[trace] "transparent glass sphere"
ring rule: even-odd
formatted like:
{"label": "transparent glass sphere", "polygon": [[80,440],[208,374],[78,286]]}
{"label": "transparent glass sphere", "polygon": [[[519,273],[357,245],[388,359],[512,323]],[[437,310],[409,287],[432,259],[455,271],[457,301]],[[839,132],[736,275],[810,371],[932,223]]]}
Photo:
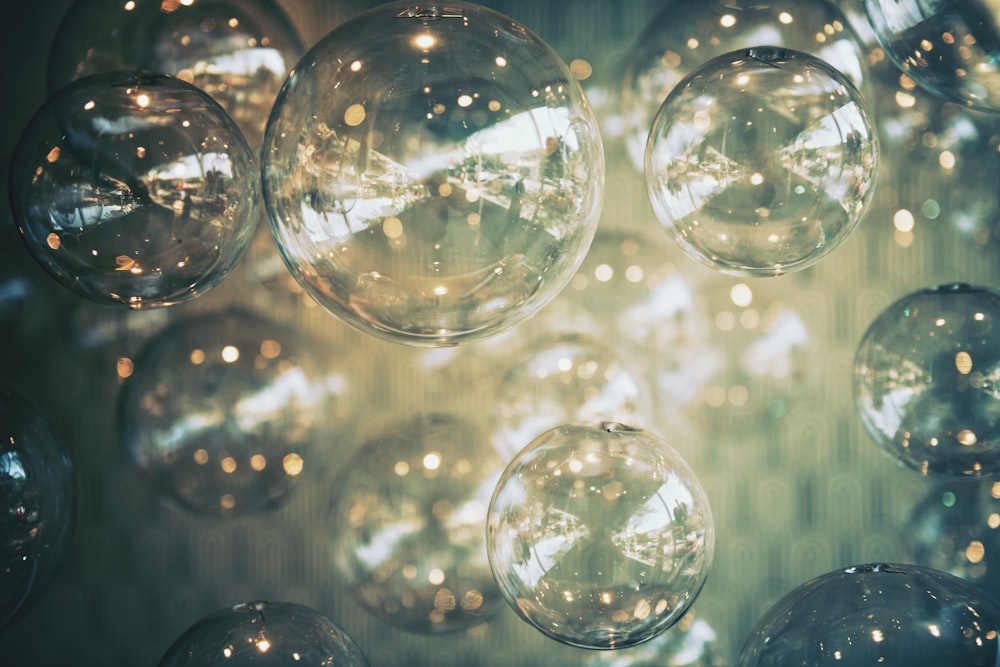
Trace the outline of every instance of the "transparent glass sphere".
{"label": "transparent glass sphere", "polygon": [[211,613],[194,624],[179,637],[160,660],[157,667],[240,667],[244,665],[279,667],[294,665],[320,665],[332,667],[368,667],[368,661],[351,636],[319,612],[306,606],[287,602],[254,601]]}
{"label": "transparent glass sphere", "polygon": [[811,54],[828,62],[841,72],[860,90],[868,91],[868,76],[864,45],[841,8],[829,0],[670,0],[635,39],[624,58],[624,74],[620,80],[621,121],[627,150],[636,168],[643,170],[645,145],[653,119],[670,92],[684,77],[708,61],[733,50],[764,45],[773,45]]}
{"label": "transparent glass sphere", "polygon": [[588,667],[723,667],[724,663],[722,653],[718,645],[716,632],[706,620],[697,616],[692,607],[676,625],[645,643],[628,648],[614,651],[598,652],[590,654],[584,663]]}
{"label": "transparent glass sphere", "polygon": [[764,46],[730,52],[701,65],[677,85],[663,104],[654,121],[647,144],[645,167],[647,187],[656,217],[689,256],[720,271],[737,275],[772,276],[810,267],[845,241],[857,226],[873,194],[879,157],[877,136],[863,98],[843,74],[815,56],[783,48]]}
{"label": "transparent glass sphere", "polygon": [[331,552],[339,575],[350,585],[361,604],[380,620],[407,631],[422,634],[438,634],[466,630],[485,621],[504,605],[488,563],[483,528],[490,496],[504,464],[484,430],[466,419],[446,414],[422,414],[400,422],[362,444],[351,461],[345,464],[334,483],[328,521]]}
{"label": "transparent glass sphere", "polygon": [[496,399],[496,439],[499,449],[510,459],[539,435],[553,427],[566,423],[611,421],[646,426],[651,408],[651,399],[643,378],[627,366],[612,347],[595,338],[586,335],[557,333],[536,338],[524,345],[517,357],[511,360],[499,383]]}
{"label": "transparent glass sphere", "polygon": [[119,415],[121,439],[135,467],[157,489],[194,513],[227,516],[248,514],[274,509],[283,504],[304,476],[317,474],[332,452],[351,436],[358,408],[351,368],[344,360],[324,356],[311,340],[288,328],[239,309],[179,319],[146,343],[137,355],[120,394]]}
{"label": "transparent glass sphere", "polygon": [[879,447],[908,466],[924,474],[951,476],[985,476],[1000,470],[1000,401],[996,389],[1000,366],[1000,293],[988,288],[956,283],[918,290],[894,302],[872,321],[856,350],[853,375],[856,409],[864,426]]}
{"label": "transparent glass sphere", "polygon": [[997,632],[1000,628],[1000,606],[986,589],[939,571],[914,565],[869,564],[833,571],[806,582],[783,597],[761,617],[740,652],[734,667],[787,667],[792,664],[819,667],[888,664],[927,667],[951,665],[994,667],[999,657]]}
{"label": "transparent glass sphere", "polygon": [[208,94],[230,114],[255,150],[260,146],[268,116],[283,81],[305,50],[295,29],[276,0],[184,0],[133,0],[127,3],[116,0],[77,0],[69,8],[59,24],[50,50],[47,75],[49,92],[55,92],[71,82],[89,75],[120,70],[138,70],[174,76],[194,85]]}
{"label": "transparent glass sphere", "polygon": [[42,594],[57,571],[72,534],[75,521],[77,500],[73,464],[50,428],[40,407],[19,390],[0,382],[0,629],[22,617]]}
{"label": "transparent glass sphere", "polygon": [[1000,112],[1000,42],[997,38],[1000,27],[1000,16],[994,3],[981,0],[938,0],[929,3],[922,0],[862,0],[864,9],[877,40],[893,63],[924,89],[951,102],[989,112]]}
{"label": "transparent glass sphere", "polygon": [[115,72],[80,79],[48,98],[21,135],[11,166],[10,195],[15,221],[30,252],[61,284],[83,296],[136,309],[170,305],[193,298],[220,283],[236,265],[250,241],[257,219],[258,165],[241,132],[226,112],[204,92],[185,82],[165,76]]}
{"label": "transparent glass sphere", "polygon": [[714,550],[714,526],[707,498],[693,471],[675,450],[656,434],[606,421],[600,425],[564,424],[541,434],[510,462],[496,486],[487,517],[487,545],[490,563],[504,597],[524,620],[554,639],[570,645],[596,649],[626,648],[649,640],[679,621],[701,591],[709,570]]}
{"label": "transparent glass sphere", "polygon": [[561,290],[581,262],[596,230],[603,193],[604,157],[596,120],[575,77],[551,49],[521,25],[484,7],[455,2],[430,6],[396,3],[379,6],[335,29],[303,58],[281,91],[268,126],[263,153],[264,196],[272,232],[290,270],[319,304],[358,329],[394,341],[428,346],[458,343],[492,335],[528,318]]}

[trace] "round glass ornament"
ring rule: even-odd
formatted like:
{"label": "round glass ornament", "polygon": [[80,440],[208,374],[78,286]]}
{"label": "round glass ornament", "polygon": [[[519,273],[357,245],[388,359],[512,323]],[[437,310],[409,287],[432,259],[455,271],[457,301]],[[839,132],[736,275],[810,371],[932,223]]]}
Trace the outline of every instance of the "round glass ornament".
{"label": "round glass ornament", "polygon": [[316,610],[295,603],[256,601],[217,611],[201,619],[182,634],[166,652],[157,667],[239,667],[243,665],[321,665],[333,667],[369,667],[367,659],[350,635]]}
{"label": "round glass ornament", "polygon": [[194,86],[168,76],[114,72],[77,80],[48,99],[25,129],[16,148],[11,168],[10,195],[14,219],[30,252],[53,277],[78,294],[97,301],[120,304],[136,309],[167,306],[191,299],[220,283],[232,270],[247,247],[257,222],[258,170],[256,159],[233,120],[212,98]]}
{"label": "round glass ornament", "polygon": [[490,496],[504,464],[483,430],[465,419],[445,414],[422,414],[399,423],[364,443],[338,476],[329,510],[331,551],[338,573],[352,588],[360,603],[379,619],[401,629],[418,634],[439,634],[465,630],[484,622],[504,605],[488,563],[483,527]]}
{"label": "round glass ornament", "polygon": [[0,629],[22,617],[39,597],[56,574],[62,557],[71,538],[75,521],[77,499],[73,464],[50,428],[40,408],[22,392],[4,383],[0,383]]}
{"label": "round glass ornament", "polygon": [[133,463],[155,488],[197,514],[231,516],[272,510],[285,503],[304,475],[315,475],[324,462],[321,450],[336,446],[351,436],[357,413],[354,379],[345,361],[324,358],[311,341],[295,331],[245,311],[235,309],[180,319],[149,340],[140,351],[120,393],[119,416],[121,439]]}
{"label": "round glass ornament", "polygon": [[913,565],[871,564],[845,568],[812,579],[787,594],[761,617],[737,657],[735,667],[786,667],[793,664],[814,667],[887,664],[909,665],[915,667],[949,665],[993,667],[999,658],[997,633],[1000,628],[1000,604],[983,588],[945,573]]}
{"label": "round glass ornament", "polygon": [[1000,15],[992,3],[979,0],[941,0],[931,3],[914,0],[862,0],[862,4],[876,38],[890,60],[920,86],[929,92],[954,103],[993,113],[1000,112],[1000,69],[997,64],[1000,59]]}
{"label": "round glass ornament", "polygon": [[424,6],[398,2],[379,6],[339,26],[304,56],[282,89],[269,122],[262,155],[264,199],[272,232],[289,269],[319,304],[358,329],[389,340],[427,346],[454,344],[493,335],[529,317],[557,294],[580,264],[595,233],[603,194],[604,158],[596,119],[574,75],[548,46],[518,23],[483,6],[460,2]]}
{"label": "round glass ornament", "polygon": [[73,81],[94,74],[124,70],[136,70],[171,75],[192,84],[208,94],[230,114],[255,150],[260,146],[268,117],[278,92],[290,69],[301,57],[305,49],[291,21],[276,0],[202,0],[181,2],[177,0],[76,0],[59,22],[49,56],[47,75],[49,91],[53,93]]}
{"label": "round glass ornament", "polygon": [[843,74],[815,56],[783,48],[764,46],[730,52],[701,65],[678,84],[664,102],[653,123],[646,149],[645,171],[648,192],[656,217],[689,256],[726,274],[771,277],[811,266],[843,243],[856,228],[874,192],[879,156],[877,135],[862,96]]}
{"label": "round glass ornament", "polygon": [[994,387],[1000,364],[1000,294],[992,289],[957,283],[914,291],[891,304],[870,325],[858,345],[852,373],[856,408],[864,427],[880,448],[922,474],[975,478],[1000,471],[1000,403]]}
{"label": "round glass ornament", "polygon": [[595,426],[574,423],[555,427],[536,438],[507,466],[494,491],[487,518],[487,546],[491,567],[505,599],[523,619],[545,634],[568,645],[596,649],[624,648],[645,642],[677,623],[695,600],[707,578],[714,551],[714,525],[705,493],[690,467],[673,448],[653,433],[608,422]]}
{"label": "round glass ornament", "polygon": [[660,107],[674,87],[686,76],[706,62],[733,50],[764,45],[772,45],[808,53],[834,65],[864,94],[870,89],[865,47],[843,11],[835,2],[824,0],[671,0],[647,25],[630,47],[624,60],[619,99],[625,145],[636,168],[641,171],[644,164],[644,153],[649,130]]}

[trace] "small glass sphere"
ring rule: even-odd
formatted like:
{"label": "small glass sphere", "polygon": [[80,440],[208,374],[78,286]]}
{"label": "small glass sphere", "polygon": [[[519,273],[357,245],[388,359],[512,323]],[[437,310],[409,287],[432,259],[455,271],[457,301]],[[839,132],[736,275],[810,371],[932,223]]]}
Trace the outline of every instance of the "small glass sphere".
{"label": "small glass sphere", "polygon": [[558,425],[575,422],[614,421],[645,427],[652,405],[644,381],[623,362],[613,348],[589,336],[557,333],[543,336],[526,344],[501,377],[496,398],[496,436],[498,448],[511,459],[540,434]]}
{"label": "small glass sphere", "polygon": [[368,661],[351,636],[316,610],[295,603],[254,601],[217,611],[198,621],[179,637],[160,660],[157,667],[240,667],[244,665],[320,665],[332,667],[368,667]]}
{"label": "small glass sphere", "polygon": [[862,97],[844,75],[817,57],[787,49],[764,46],[731,52],[703,64],[682,80],[665,100],[653,123],[646,149],[646,183],[656,217],[690,257],[718,270],[735,275],[772,276],[810,267],[845,241],[857,226],[873,194],[878,164],[877,136]]}
{"label": "small glass sphere", "polygon": [[732,0],[670,0],[648,24],[629,49],[624,59],[624,74],[620,81],[620,104],[624,138],[629,155],[637,169],[643,170],[645,145],[654,117],[673,88],[686,76],[704,63],[729,51],[767,44],[809,53],[834,65],[863,93],[869,89],[865,48],[842,9],[829,0],[755,0],[751,3]]}
{"label": "small glass sphere", "polygon": [[337,477],[329,514],[329,534],[334,562],[341,577],[351,586],[359,601],[377,618],[403,630],[421,634],[437,634],[459,631],[481,624],[504,605],[487,560],[483,527],[490,496],[504,464],[483,430],[465,419],[445,414],[425,414],[395,424],[383,434],[366,441]]}
{"label": "small glass sphere", "polygon": [[117,72],[91,76],[73,83],[48,99],[25,129],[16,148],[11,168],[10,195],[15,221],[30,252],[57,281],[84,297],[138,309],[176,304],[191,299],[220,283],[232,270],[247,247],[257,221],[258,165],[240,130],[224,110],[204,92],[180,80],[158,75]]}
{"label": "small glass sphere", "polygon": [[20,391],[0,382],[0,629],[23,616],[57,573],[61,558],[70,540],[75,521],[77,500],[74,471],[71,461],[51,430],[40,408]]}
{"label": "small glass sphere", "polygon": [[862,423],[877,445],[894,457],[923,474],[978,477],[1000,471],[1000,401],[994,387],[1000,361],[1000,293],[992,289],[962,284],[950,284],[911,292],[888,307],[870,325],[857,348],[853,371],[856,408]]}
{"label": "small glass sphere", "polygon": [[603,193],[604,158],[596,119],[574,75],[550,48],[521,25],[484,7],[458,1],[430,7],[397,2],[379,6],[335,29],[303,58],[281,91],[268,126],[263,153],[264,196],[272,232],[290,270],[319,304],[358,329],[389,340],[424,346],[454,344],[493,335],[528,318],[561,290],[581,262],[596,230]]}
{"label": "small glass sphere", "polygon": [[491,566],[504,597],[523,619],[550,637],[569,645],[597,649],[624,648],[645,642],[677,623],[695,600],[707,577],[714,551],[714,525],[705,493],[690,467],[674,449],[653,433],[608,422],[595,426],[572,423],[551,429],[534,440],[508,465],[496,487],[487,515],[487,546]]}
{"label": "small glass sphere", "polygon": [[739,654],[735,667],[787,667],[792,664],[819,667],[889,664],[919,667],[958,665],[965,667],[994,667],[998,659],[998,632],[1000,628],[1000,605],[986,589],[943,572],[912,565],[872,564],[850,567],[819,576],[791,591],[761,617]]}
{"label": "small glass sphere", "polygon": [[611,652],[598,652],[590,654],[584,664],[588,667],[723,667],[724,663],[722,653],[718,645],[716,632],[707,621],[696,616],[693,607],[677,624],[646,643],[636,646]]}
{"label": "small glass sphere", "polygon": [[268,115],[283,81],[305,50],[295,29],[277,1],[271,0],[200,0],[196,2],[172,0],[77,0],[69,8],[57,28],[50,54],[47,74],[49,92],[55,92],[71,82],[89,75],[120,70],[138,70],[174,76],[194,85],[208,94],[231,115],[255,150],[260,146]]}
{"label": "small glass sphere", "polygon": [[877,40],[891,61],[924,89],[951,102],[989,112],[1000,112],[1000,69],[997,64],[1000,54],[1000,43],[996,38],[1000,25],[1000,15],[991,3],[982,1],[944,0],[928,3],[921,0],[862,0],[864,9]]}
{"label": "small glass sphere", "polygon": [[305,474],[315,475],[326,451],[352,435],[357,406],[352,375],[345,361],[325,358],[309,340],[290,329],[244,311],[233,310],[179,319],[146,343],[135,359],[120,394],[119,415],[123,443],[137,469],[160,491],[195,513],[226,516],[242,515],[275,509],[284,503]]}

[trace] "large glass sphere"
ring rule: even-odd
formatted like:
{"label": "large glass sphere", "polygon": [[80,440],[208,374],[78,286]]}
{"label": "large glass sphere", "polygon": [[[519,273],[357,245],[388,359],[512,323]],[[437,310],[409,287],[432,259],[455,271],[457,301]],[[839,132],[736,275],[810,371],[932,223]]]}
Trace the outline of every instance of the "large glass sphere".
{"label": "large glass sphere", "polygon": [[1000,293],[992,289],[963,284],[947,284],[910,293],[887,307],[869,326],[858,346],[853,371],[856,408],[864,426],[879,447],[920,473],[953,476],[984,476],[1000,471],[1000,402],[995,387],[1000,365]]}
{"label": "large glass sphere", "polygon": [[955,664],[965,667],[994,667],[999,657],[997,632],[1000,628],[1000,605],[986,589],[942,572],[913,565],[873,564],[845,568],[811,579],[786,595],[760,618],[736,660],[736,667],[787,667],[794,664],[815,667],[841,667],[845,665],[906,665],[912,667],[936,667]]}
{"label": "large glass sphere", "polygon": [[329,511],[331,551],[339,575],[351,586],[360,603],[376,617],[408,632],[432,634],[460,631],[480,624],[504,605],[487,560],[483,527],[490,496],[504,464],[482,428],[465,419],[447,414],[424,414],[399,422],[380,435],[367,440],[337,476]]}
{"label": "large glass sphere", "polygon": [[646,149],[646,183],[656,217],[690,257],[721,271],[737,275],[772,276],[810,267],[845,241],[857,226],[874,191],[878,161],[877,136],[862,97],[845,76],[822,60],[801,52],[766,46],[729,52],[700,66],[679,83],[664,102],[653,123]]}
{"label": "large glass sphere", "polygon": [[824,0],[669,0],[629,47],[624,60],[624,75],[621,80],[620,109],[626,148],[636,168],[642,171],[646,140],[655,115],[670,92],[685,76],[708,61],[733,50],[764,45],[778,46],[811,54],[831,63],[861,91],[868,90],[867,69],[864,46],[851,27],[851,23],[836,3]]}
{"label": "large glass sphere", "polygon": [[931,2],[920,0],[861,0],[877,40],[891,60],[914,81],[926,90],[951,102],[990,112],[1000,112],[1000,70],[997,63],[1000,58],[1000,42],[996,39],[1000,28],[1000,16],[994,3],[982,0],[938,0]]}
{"label": "large glass sphere", "polygon": [[324,357],[310,340],[284,326],[244,311],[232,310],[186,318],[170,325],[143,346],[122,389],[119,408],[121,438],[136,468],[159,490],[193,512],[209,515],[242,515],[273,509],[283,504],[305,474],[314,475],[352,433],[358,405],[354,380],[344,360]]}
{"label": "large glass sphere", "polygon": [[706,579],[714,551],[714,525],[705,493],[690,467],[672,447],[653,433],[608,422],[598,425],[569,424],[553,428],[538,437],[510,462],[496,486],[487,517],[487,546],[492,569],[505,599],[523,619],[550,637],[570,645],[598,649],[626,648],[649,640],[678,622],[698,595]]}
{"label": "large glass sphere", "polygon": [[241,667],[245,665],[280,667],[295,665],[310,665],[336,667],[368,667],[368,661],[351,636],[316,610],[295,603],[255,601],[220,610],[206,616],[193,625],[180,636],[161,658],[158,667]]}
{"label": "large glass sphere", "polygon": [[0,384],[0,629],[22,617],[55,575],[71,536],[75,520],[77,502],[74,472],[71,461],[51,430],[40,408],[22,392],[5,384]]}
{"label": "large glass sphere", "polygon": [[283,81],[304,50],[296,30],[276,0],[130,0],[77,0],[69,8],[57,27],[48,63],[48,85],[50,92],[55,92],[70,82],[92,74],[123,70],[139,70],[174,76],[198,87],[222,105],[237,123],[255,150],[260,146],[268,115]]}
{"label": "large glass sphere", "polygon": [[484,7],[459,1],[438,5],[390,4],[379,6],[335,29],[303,58],[281,91],[268,126],[263,153],[264,196],[273,235],[290,270],[319,304],[357,328],[383,338],[418,345],[453,344],[495,334],[529,317],[561,290],[585,255],[596,228],[603,193],[604,158],[596,120],[575,77],[551,49],[521,25]]}
{"label": "large glass sphere", "polygon": [[61,284],[83,296],[136,309],[170,305],[193,298],[220,283],[236,265],[250,241],[257,220],[258,168],[254,155],[231,117],[207,94],[186,82],[160,75],[116,72],[82,78],[50,97],[32,119],[19,140],[11,166],[10,195],[15,221],[30,252]]}

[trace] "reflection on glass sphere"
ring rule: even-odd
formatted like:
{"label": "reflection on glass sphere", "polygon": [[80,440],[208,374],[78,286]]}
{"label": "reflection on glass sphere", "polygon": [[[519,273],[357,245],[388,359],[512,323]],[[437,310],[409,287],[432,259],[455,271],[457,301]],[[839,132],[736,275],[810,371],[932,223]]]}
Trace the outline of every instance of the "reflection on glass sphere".
{"label": "reflection on glass sphere", "polygon": [[784,597],[762,616],[744,645],[736,661],[736,667],[787,667],[794,664],[815,667],[890,664],[917,666],[961,665],[965,667],[994,667],[998,658],[998,631],[1000,627],[1000,605],[982,588],[948,574],[913,565],[873,564],[852,567],[828,573],[804,583]]}
{"label": "reflection on glass sphere", "polygon": [[804,53],[775,47],[756,47],[725,54],[698,67],[671,92],[655,118],[647,146],[645,179],[657,219],[690,257],[726,273],[761,276],[777,275],[811,266],[846,240],[855,229],[873,193],[878,161],[877,138],[863,99],[844,75],[819,59]]}
{"label": "reflection on glass sphere", "polygon": [[505,598],[521,617],[550,637],[570,645],[598,649],[624,648],[647,641],[678,622],[698,595],[706,579],[714,551],[714,526],[706,495],[690,467],[672,447],[653,433],[608,422],[595,426],[572,424],[555,427],[536,438],[508,465],[495,489],[487,518],[487,545],[491,566]]}
{"label": "reflection on glass sphere", "polygon": [[380,6],[336,28],[305,56],[280,93],[268,127],[263,153],[264,193],[272,233],[291,271],[318,303],[360,330],[395,341],[419,345],[452,344],[493,335],[529,317],[559,292],[582,261],[595,231],[603,192],[604,158],[596,121],[575,77],[553,51],[521,25],[482,6],[457,2],[423,9],[402,2]]}
{"label": "reflection on glass sphere", "polygon": [[70,7],[57,28],[48,63],[48,87],[52,93],[71,82],[89,75],[121,70],[139,70],[174,76],[195,86],[207,93],[231,115],[255,150],[260,146],[267,118],[283,81],[304,50],[298,35],[279,3],[272,0],[242,0],[237,3],[227,0],[132,0],[128,2],[113,0],[77,0]]}
{"label": "reflection on glass sphere", "polygon": [[905,531],[914,562],[963,578],[995,591],[1000,583],[1000,482],[985,482],[976,480],[950,484],[941,488],[936,488],[915,507]]}
{"label": "reflection on glass sphere", "polygon": [[931,4],[920,0],[862,0],[866,15],[878,41],[893,63],[924,89],[951,102],[990,112],[1000,112],[1000,72],[997,65],[1000,54],[1000,16],[992,2],[956,0],[940,0]]}
{"label": "reflection on glass sphere", "polygon": [[193,298],[221,282],[242,257],[256,224],[257,164],[239,129],[225,111],[200,89],[166,76],[116,72],[96,75],[74,82],[48,99],[23,132],[12,160],[10,192],[15,221],[30,252],[56,280],[84,297],[138,309],[170,305]]}
{"label": "reflection on glass sphere", "polygon": [[351,636],[316,610],[295,603],[254,601],[214,612],[200,620],[183,633],[167,651],[157,667],[239,667],[243,665],[320,665],[332,667],[368,667],[369,663]]}
{"label": "reflection on glass sphere", "polygon": [[651,407],[647,390],[642,379],[623,362],[613,348],[592,337],[574,334],[553,334],[528,342],[500,378],[496,401],[498,448],[511,458],[539,435],[553,427],[566,423],[612,421],[644,426]]}
{"label": "reflection on glass sphere", "polygon": [[706,620],[697,617],[692,608],[676,625],[646,643],[628,648],[610,652],[592,653],[584,664],[588,667],[723,667],[724,662],[718,646],[716,632]]}
{"label": "reflection on glass sphere", "polygon": [[76,489],[72,462],[56,439],[39,407],[20,391],[0,383],[0,629],[22,617],[56,574],[60,558],[71,536],[76,514]]}
{"label": "reflection on glass sphere", "polygon": [[444,414],[428,414],[403,421],[361,445],[353,460],[346,464],[334,485],[335,495],[330,504],[330,536],[334,561],[342,577],[351,585],[359,601],[379,619],[410,632],[432,634],[459,631],[481,624],[503,604],[487,560],[483,529],[488,503],[503,463],[483,431],[468,420]]}
{"label": "reflection on glass sphere", "polygon": [[310,341],[285,327],[243,311],[234,310],[191,317],[176,322],[144,344],[122,389],[119,411],[122,440],[136,467],[155,487],[196,513],[211,515],[241,515],[273,509],[284,503],[302,476],[322,463],[322,450],[337,446],[353,427],[357,404],[352,378],[343,362],[324,359]]}
{"label": "reflection on glass sphere", "polygon": [[620,101],[626,146],[636,168],[642,171],[646,140],[655,115],[670,92],[684,77],[708,61],[733,50],[764,45],[778,46],[811,54],[835,65],[859,90],[866,91],[867,69],[863,45],[843,12],[835,3],[824,0],[756,0],[752,2],[735,2],[731,0],[672,0],[653,18],[628,51],[621,83]]}
{"label": "reflection on glass sphere", "polygon": [[854,368],[854,387],[857,412],[869,434],[882,449],[920,473],[956,476],[983,476],[1000,470],[1000,401],[995,390],[1000,374],[1000,330],[994,327],[1000,319],[1000,294],[992,289],[962,284],[950,284],[911,292],[885,309],[871,324],[858,345]]}

